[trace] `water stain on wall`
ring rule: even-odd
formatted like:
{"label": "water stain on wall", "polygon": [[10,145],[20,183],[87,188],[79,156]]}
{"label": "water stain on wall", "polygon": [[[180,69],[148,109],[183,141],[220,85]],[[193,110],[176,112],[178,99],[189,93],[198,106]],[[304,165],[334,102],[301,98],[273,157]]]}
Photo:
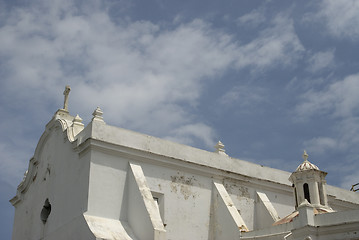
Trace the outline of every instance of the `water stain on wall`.
{"label": "water stain on wall", "polygon": [[189,177],[182,175],[181,176],[179,172],[177,176],[171,176],[171,191],[175,193],[180,192],[183,196],[186,201],[189,197],[195,198],[197,194],[196,193],[192,188],[193,187],[195,182],[197,181],[194,176]]}

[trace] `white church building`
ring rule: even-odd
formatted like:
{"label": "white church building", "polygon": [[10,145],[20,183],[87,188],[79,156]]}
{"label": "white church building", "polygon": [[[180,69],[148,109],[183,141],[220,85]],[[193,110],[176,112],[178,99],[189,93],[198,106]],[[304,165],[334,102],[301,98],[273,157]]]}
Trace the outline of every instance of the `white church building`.
{"label": "white church building", "polygon": [[231,157],[226,154],[222,143],[218,142],[215,152],[210,152],[109,125],[103,120],[101,108],[97,108],[90,123],[86,127],[78,115],[74,117],[69,114],[67,104],[70,88],[66,87],[64,107],[56,112],[47,125],[40,139],[23,180],[18,187],[16,195],[10,201],[15,208],[15,214],[12,240],[65,240],[69,239],[148,240],[215,240],[256,239],[275,240],[279,239],[296,240],[310,240],[359,239],[359,193],[327,185],[325,179],[326,173],[309,161],[307,153],[303,153],[303,160],[298,156],[298,167],[292,173],[259,165]]}

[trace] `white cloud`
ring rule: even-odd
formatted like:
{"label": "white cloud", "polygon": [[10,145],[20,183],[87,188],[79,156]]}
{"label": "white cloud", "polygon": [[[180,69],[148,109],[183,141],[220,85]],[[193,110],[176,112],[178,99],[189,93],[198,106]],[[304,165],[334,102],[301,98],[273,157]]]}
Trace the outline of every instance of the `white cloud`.
{"label": "white cloud", "polygon": [[348,117],[339,122],[335,129],[337,133],[337,135],[339,139],[339,149],[344,150],[342,151],[347,151],[347,154],[354,153],[357,157],[359,153],[358,144],[359,146],[359,117],[355,116],[357,117]]}
{"label": "white cloud", "polygon": [[334,50],[328,50],[330,51],[319,52],[312,55],[308,60],[308,66],[307,70],[314,73],[334,66],[335,63],[334,58]]}
{"label": "white cloud", "polygon": [[[85,15],[71,14],[74,6],[70,4],[68,8],[50,6],[50,13],[37,15],[37,9],[32,9],[28,11],[18,10],[13,13],[12,21],[0,29],[0,34],[5,37],[1,40],[0,52],[8,58],[6,69],[9,73],[6,80],[6,91],[9,96],[18,91],[20,100],[33,101],[33,93],[41,94],[43,99],[61,98],[61,90],[65,84],[69,83],[73,89],[70,99],[70,106],[90,112],[98,105],[103,106],[107,120],[124,124],[141,129],[144,125],[161,130],[160,135],[190,119],[181,104],[195,104],[200,94],[200,87],[204,79],[210,80],[224,69],[229,67],[234,57],[231,53],[234,46],[229,36],[220,32],[212,31],[209,25],[199,20],[178,26],[170,30],[164,29],[149,22],[136,22],[117,25],[112,22],[105,11],[95,11],[91,14]],[[63,11],[67,12],[61,18],[57,17]],[[26,87],[29,91],[20,91]],[[164,130],[164,125],[169,127]]]}
{"label": "white cloud", "polygon": [[220,103],[225,106],[233,106],[235,102],[235,107],[242,107],[244,108],[249,107],[252,109],[254,105],[262,102],[266,100],[267,98],[267,93],[265,89],[258,87],[249,86],[241,85],[242,86],[238,86],[234,87],[223,95],[220,99]]}
{"label": "white cloud", "polygon": [[260,24],[265,22],[266,20],[264,13],[264,8],[259,8],[261,9],[255,9],[248,13],[242,16],[237,19],[237,23],[240,25],[245,25],[256,26]]}
{"label": "white cloud", "polygon": [[178,128],[171,132],[171,136],[166,137],[166,139],[182,143],[188,145],[194,144],[193,143],[194,138],[200,139],[200,140],[204,142],[209,149],[213,148],[215,144],[214,137],[215,135],[213,129],[206,125],[207,124],[199,123],[194,123],[196,124],[191,124],[185,125],[179,128]]}
{"label": "white cloud", "polygon": [[317,91],[311,90],[302,95],[303,100],[296,108],[296,113],[299,118],[305,118],[313,116],[319,114],[326,114],[333,117],[349,117],[353,116],[359,112],[359,74],[356,74],[345,77],[343,80],[335,82],[329,85],[326,89],[321,91]]}
{"label": "white cloud", "polygon": [[320,5],[320,8],[318,13],[318,17],[325,19],[326,26],[330,34],[338,38],[348,38],[353,40],[358,39],[359,35],[359,27],[358,29],[359,21],[359,1],[355,0],[343,0],[339,1],[335,0],[323,0]]}
{"label": "white cloud", "polygon": [[[49,99],[50,103],[61,102],[62,97],[59,93],[65,84],[71,84],[73,88],[69,107],[88,114],[98,105],[104,108],[106,120],[140,130],[146,130],[161,135],[171,129],[188,123],[192,117],[181,106],[182,104],[195,105],[200,96],[202,83],[215,79],[226,69],[233,67],[236,61],[238,69],[250,65],[263,69],[279,63],[289,64],[302,47],[294,32],[291,21],[281,14],[275,18],[270,28],[262,32],[259,37],[247,45],[241,46],[225,33],[213,29],[205,21],[197,20],[167,29],[146,21],[134,22],[122,21],[119,25],[112,22],[107,12],[91,2],[90,7],[80,9],[70,1],[51,3],[39,1],[48,12],[40,14],[39,10],[35,7],[27,9],[17,9],[12,12],[6,25],[1,28],[0,53],[8,59],[3,67],[8,73],[5,80],[5,90],[8,96],[18,93],[18,101],[34,102],[33,93],[42,95],[41,99]],[[37,106],[33,106],[33,111],[41,111]],[[171,123],[163,123],[171,119]],[[156,131],[149,130],[152,126]],[[26,87],[27,91],[20,91]],[[167,125],[168,129],[162,128]]]}
{"label": "white cloud", "polygon": [[293,20],[284,13],[280,13],[271,22],[271,26],[260,32],[258,37],[246,45],[239,47],[240,55],[237,62],[238,66],[243,67],[249,66],[256,67],[252,70],[255,71],[276,66],[282,66],[293,67],[297,59],[299,59],[305,50],[300,41],[294,29]]}
{"label": "white cloud", "polygon": [[[350,190],[352,186],[353,185],[359,183],[359,172],[355,172],[342,177],[343,179],[341,182],[340,187],[341,187],[345,189]],[[355,186],[354,189],[358,189],[358,186]],[[357,170],[359,166],[355,166],[356,168]],[[353,165],[352,167],[354,167]]]}
{"label": "white cloud", "polygon": [[308,150],[308,152],[314,153],[318,153],[320,154],[326,152],[324,151],[333,150],[337,150],[338,146],[337,140],[332,138],[326,137],[316,137],[318,138],[313,138],[309,140],[305,141],[304,145],[306,150]]}
{"label": "white cloud", "polygon": [[22,161],[22,159],[27,158],[27,160],[29,160],[31,156],[25,156],[24,151],[20,151],[16,149],[13,149],[12,147],[5,143],[0,143],[0,152],[1,156],[0,167],[0,180],[5,182],[11,185],[15,189],[20,182],[21,178],[20,178],[24,173],[27,169],[28,165]]}

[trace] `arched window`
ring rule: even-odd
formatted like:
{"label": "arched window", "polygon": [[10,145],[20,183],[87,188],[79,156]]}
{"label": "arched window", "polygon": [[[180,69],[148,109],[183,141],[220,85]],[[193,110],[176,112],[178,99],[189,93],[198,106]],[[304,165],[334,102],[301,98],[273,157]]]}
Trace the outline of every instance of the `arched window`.
{"label": "arched window", "polygon": [[306,198],[308,202],[311,203],[310,198],[309,187],[307,183],[305,183],[304,185],[303,183],[304,196],[305,200]]}

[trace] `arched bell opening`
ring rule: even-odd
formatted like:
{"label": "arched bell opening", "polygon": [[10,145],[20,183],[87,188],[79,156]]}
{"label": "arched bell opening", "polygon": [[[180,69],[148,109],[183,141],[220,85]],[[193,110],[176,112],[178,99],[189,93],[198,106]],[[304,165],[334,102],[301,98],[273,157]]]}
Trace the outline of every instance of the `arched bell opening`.
{"label": "arched bell opening", "polygon": [[308,184],[306,183],[303,184],[304,197],[310,204],[311,202],[310,197],[310,193]]}

